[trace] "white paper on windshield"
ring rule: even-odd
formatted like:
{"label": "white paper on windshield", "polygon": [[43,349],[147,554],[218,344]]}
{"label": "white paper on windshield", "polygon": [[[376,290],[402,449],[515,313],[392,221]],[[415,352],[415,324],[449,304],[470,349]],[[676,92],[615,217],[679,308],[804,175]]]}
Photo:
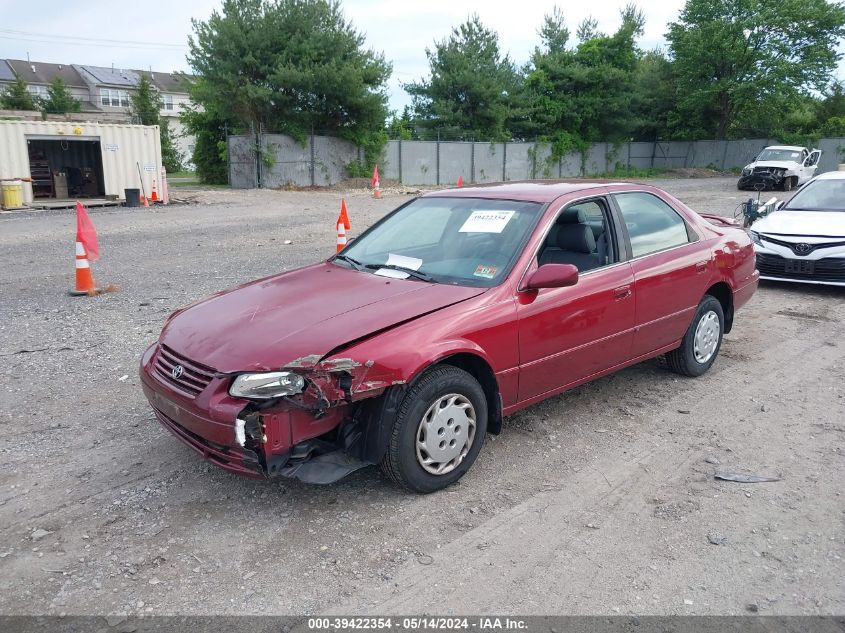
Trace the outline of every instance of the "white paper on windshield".
{"label": "white paper on windshield", "polygon": [[393,269],[381,268],[376,270],[374,274],[377,275],[397,279],[407,279],[410,275],[405,272]]}
{"label": "white paper on windshield", "polygon": [[419,270],[424,261],[418,258],[410,257],[389,253],[386,265],[392,265],[415,270]]}
{"label": "white paper on windshield", "polygon": [[486,211],[478,210],[472,212],[459,230],[459,232],[466,233],[501,233],[514,214],[514,211]]}
{"label": "white paper on windshield", "polygon": [[[419,270],[424,261],[420,259],[389,253],[387,262],[384,264],[390,266],[397,266],[408,269],[415,270]],[[408,273],[390,268],[380,268],[373,274],[398,279],[405,279],[410,276]]]}

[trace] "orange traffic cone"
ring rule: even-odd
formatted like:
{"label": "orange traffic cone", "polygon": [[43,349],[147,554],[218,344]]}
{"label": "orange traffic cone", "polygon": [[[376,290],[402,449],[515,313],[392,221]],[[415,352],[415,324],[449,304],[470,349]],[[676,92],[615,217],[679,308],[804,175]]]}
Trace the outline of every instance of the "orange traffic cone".
{"label": "orange traffic cone", "polygon": [[337,227],[337,244],[336,249],[338,253],[347,245],[346,231],[350,229],[351,225],[348,216],[347,210],[344,199],[341,200],[341,209],[336,223]]}
{"label": "orange traffic cone", "polygon": [[96,231],[83,205],[77,201],[77,231],[75,249],[76,254],[75,275],[75,289],[71,290],[70,294],[76,296],[86,295],[93,296],[101,291],[96,287],[90,267],[88,250],[91,249],[91,259],[96,260],[99,256],[99,248]]}
{"label": "orange traffic cone", "polygon": [[457,181],[457,187],[459,188],[463,187],[463,179],[460,175]]}
{"label": "orange traffic cone", "polygon": [[69,292],[72,296],[94,295],[100,292],[96,286],[93,277],[85,248],[81,241],[76,241],[76,265],[75,288]]}
{"label": "orange traffic cone", "polygon": [[345,228],[342,223],[337,223],[337,242],[336,251],[338,252],[342,251],[345,247],[347,243]]}
{"label": "orange traffic cone", "polygon": [[156,202],[158,201],[158,197],[156,185],[156,179],[154,178],[152,182],[152,190],[150,200],[152,202]]}
{"label": "orange traffic cone", "polygon": [[373,188],[373,197],[376,199],[381,199],[381,195],[379,178],[378,167],[379,166],[375,165],[372,179],[371,180],[371,185]]}
{"label": "orange traffic cone", "polygon": [[142,194],[141,199],[142,206],[147,208],[149,207],[149,203],[147,198],[144,194],[143,196]]}

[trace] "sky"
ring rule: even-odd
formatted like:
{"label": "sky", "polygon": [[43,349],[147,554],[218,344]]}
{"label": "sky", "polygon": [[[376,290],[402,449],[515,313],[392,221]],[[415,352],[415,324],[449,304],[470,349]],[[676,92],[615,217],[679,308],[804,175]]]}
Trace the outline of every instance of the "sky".
{"label": "sky", "polygon": [[[123,0],[87,0],[83,3],[49,0],[39,2],[37,12],[23,9],[20,0],[0,0],[0,58],[23,59],[56,63],[74,63],[172,72],[190,70],[186,60],[188,35],[192,32],[191,19],[205,20],[220,4],[219,0],[148,0],[130,3]],[[514,2],[492,2],[488,0],[428,0],[421,2],[378,0],[344,0],[342,4],[345,15],[366,38],[368,47],[382,52],[393,65],[393,74],[388,85],[391,109],[399,111],[411,101],[400,85],[428,75],[425,48],[448,36],[452,28],[476,12],[486,26],[498,31],[500,48],[519,64],[527,61],[538,40],[537,30],[555,2],[547,0],[518,0]],[[559,2],[572,33],[584,17],[592,16],[598,21],[600,31],[611,33],[618,27],[620,10],[628,0],[593,0],[589,2]],[[676,19],[684,0],[639,1],[639,3],[646,16],[645,33],[638,43],[644,50],[665,45],[664,35],[667,23]]]}

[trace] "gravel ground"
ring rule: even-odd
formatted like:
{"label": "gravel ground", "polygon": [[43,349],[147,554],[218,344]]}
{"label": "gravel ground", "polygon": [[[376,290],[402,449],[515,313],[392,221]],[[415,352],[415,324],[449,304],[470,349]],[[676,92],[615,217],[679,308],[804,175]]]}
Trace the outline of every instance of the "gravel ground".
{"label": "gravel ground", "polygon": [[[490,438],[471,472],[457,485],[436,495],[412,496],[394,489],[374,467],[322,488],[285,480],[258,482],[237,478],[203,462],[156,423],[140,391],[136,362],[171,310],[223,288],[323,258],[333,253],[340,192],[210,191],[179,189],[193,203],[146,210],[98,209],[90,212],[100,234],[102,258],[94,267],[99,282],[117,284],[121,291],[92,298],[72,298],[74,214],[68,211],[0,215],[0,457],[0,565],[2,614],[478,613],[665,614],[845,614],[845,505],[842,498],[845,364],[842,351],[845,289],[765,284],[741,313],[712,370],[699,380],[679,379],[655,361],[633,367],[544,402],[507,419],[501,436]],[[731,178],[656,181],[696,209],[730,215],[741,199]],[[380,202],[359,191],[345,192],[355,234],[408,197],[388,189]],[[782,481],[752,484],[716,481],[712,473],[720,468],[778,476]]]}

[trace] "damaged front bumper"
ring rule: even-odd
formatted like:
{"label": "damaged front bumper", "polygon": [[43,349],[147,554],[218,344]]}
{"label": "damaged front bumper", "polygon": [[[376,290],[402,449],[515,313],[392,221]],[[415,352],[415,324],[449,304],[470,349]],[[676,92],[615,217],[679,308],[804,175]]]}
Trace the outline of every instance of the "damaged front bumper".
{"label": "damaged front bumper", "polygon": [[297,371],[306,377],[306,387],[300,394],[259,402],[253,402],[228,395],[231,375],[216,374],[199,394],[184,393],[176,383],[155,370],[159,345],[152,345],[143,356],[140,371],[143,390],[161,424],[207,460],[232,473],[253,478],[285,476],[312,483],[330,483],[364,466],[379,462],[384,453],[393,416],[404,391],[404,381],[370,360],[362,363],[350,359],[322,359],[316,356],[297,359],[283,368]]}
{"label": "damaged front bumper", "polygon": [[781,189],[784,178],[784,173],[770,172],[756,172],[749,175],[744,175],[739,178],[737,188],[743,190],[750,190],[761,191]]}

